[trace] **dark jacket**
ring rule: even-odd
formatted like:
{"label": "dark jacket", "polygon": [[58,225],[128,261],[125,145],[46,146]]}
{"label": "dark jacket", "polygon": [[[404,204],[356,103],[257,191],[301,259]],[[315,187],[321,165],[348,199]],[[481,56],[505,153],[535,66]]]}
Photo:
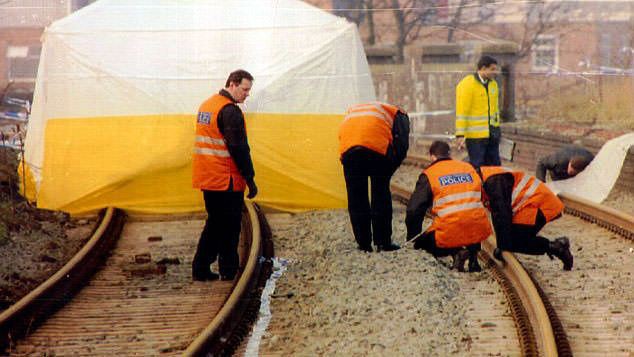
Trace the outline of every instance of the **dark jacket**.
{"label": "dark jacket", "polygon": [[551,172],[550,173],[552,180],[561,180],[570,178],[570,176],[567,172],[568,165],[572,157],[577,156],[582,156],[591,160],[595,157],[591,152],[580,146],[574,145],[568,145],[556,152],[540,159],[537,165],[536,173],[535,177],[545,183],[547,170]]}
{"label": "dark jacket", "polygon": [[495,234],[498,242],[504,242],[511,238],[511,231],[513,215],[512,208],[512,194],[514,182],[514,178],[512,174],[508,173],[493,175],[483,182],[483,189],[488,198],[488,202]]}
{"label": "dark jacket", "polygon": [[[406,217],[407,239],[414,237],[422,231],[422,224],[426,213],[433,203],[433,193],[431,189],[431,186],[427,177],[424,173],[421,173],[416,184],[415,189],[410,198],[407,207]],[[429,167],[440,161],[449,160],[451,158],[440,158],[429,165]]]}
{"label": "dark jacket", "polygon": [[[243,113],[237,105],[226,105],[218,115],[217,122],[218,128],[224,137],[229,152],[241,174],[247,182],[253,182],[254,176],[254,170],[250,153],[250,149],[247,138]],[[224,89],[221,89],[219,94],[226,97],[235,102],[231,94]]]}

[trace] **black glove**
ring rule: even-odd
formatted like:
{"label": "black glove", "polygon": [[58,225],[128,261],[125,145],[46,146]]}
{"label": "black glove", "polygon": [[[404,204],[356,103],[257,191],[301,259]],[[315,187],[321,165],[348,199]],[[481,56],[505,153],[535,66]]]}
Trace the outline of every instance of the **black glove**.
{"label": "black glove", "polygon": [[257,195],[258,191],[258,189],[254,181],[253,180],[249,180],[247,183],[247,187],[248,185],[249,192],[247,196],[248,199],[252,199]]}

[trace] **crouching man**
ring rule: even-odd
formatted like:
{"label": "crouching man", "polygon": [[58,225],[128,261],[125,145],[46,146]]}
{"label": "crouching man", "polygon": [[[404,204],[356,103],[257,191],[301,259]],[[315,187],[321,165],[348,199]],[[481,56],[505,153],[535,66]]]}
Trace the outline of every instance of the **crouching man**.
{"label": "crouching man", "polygon": [[486,206],[490,209],[497,240],[497,247],[494,256],[502,261],[502,250],[519,253],[535,255],[547,254],[552,260],[554,255],[562,261],[564,270],[571,270],[573,265],[573,257],[569,249],[570,245],[568,238],[560,237],[552,241],[541,236],[537,235],[546,223],[560,217],[563,211],[564,206],[560,199],[542,182],[531,176],[519,171],[514,171],[500,166],[484,166],[480,168],[483,184],[483,198]]}
{"label": "crouching man", "polygon": [[451,159],[449,145],[441,141],[434,141],[429,150],[432,163],[420,175],[415,188],[408,203],[406,219],[408,241],[415,238],[422,230],[422,224],[426,211],[431,208],[433,219],[432,225],[419,237],[414,240],[414,248],[425,250],[436,257],[453,255],[453,263],[452,268],[463,272],[465,262],[469,257],[469,272],[481,271],[477,258],[477,252],[480,247],[480,242],[486,239],[492,232],[486,209],[481,202],[481,180],[473,166],[469,163]]}

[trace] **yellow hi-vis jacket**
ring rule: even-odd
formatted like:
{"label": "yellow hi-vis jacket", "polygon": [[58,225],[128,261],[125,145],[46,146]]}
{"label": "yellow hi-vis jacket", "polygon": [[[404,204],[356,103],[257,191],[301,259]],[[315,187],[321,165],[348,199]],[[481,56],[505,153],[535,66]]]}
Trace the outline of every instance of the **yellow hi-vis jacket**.
{"label": "yellow hi-vis jacket", "polygon": [[472,139],[489,137],[489,126],[499,127],[498,93],[499,94],[497,82],[494,80],[489,80],[488,87],[488,91],[480,81],[477,74],[467,76],[460,81],[456,88],[456,128],[455,135]]}

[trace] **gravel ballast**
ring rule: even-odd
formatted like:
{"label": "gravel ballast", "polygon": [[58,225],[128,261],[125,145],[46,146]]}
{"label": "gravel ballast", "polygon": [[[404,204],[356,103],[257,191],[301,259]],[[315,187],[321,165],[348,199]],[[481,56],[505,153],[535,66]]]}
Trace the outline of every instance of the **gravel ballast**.
{"label": "gravel ballast", "polygon": [[[473,312],[476,308],[462,289],[485,292],[488,297],[485,303],[495,308],[506,322],[501,327],[511,339],[515,338],[513,324],[498,286],[486,273],[467,274],[448,270],[451,259],[437,260],[425,252],[406,247],[396,252],[368,253],[357,251],[346,210],[333,210],[296,214],[276,214],[267,216],[272,226],[276,255],[290,260],[288,269],[278,281],[271,305],[272,318],[270,326],[264,336],[260,350],[261,354],[302,355],[432,355],[465,354],[477,343],[478,336],[472,336],[471,330],[495,329],[498,324],[484,321]],[[393,240],[403,245],[405,237],[404,206],[395,203]],[[501,339],[501,334],[491,331]]]}

